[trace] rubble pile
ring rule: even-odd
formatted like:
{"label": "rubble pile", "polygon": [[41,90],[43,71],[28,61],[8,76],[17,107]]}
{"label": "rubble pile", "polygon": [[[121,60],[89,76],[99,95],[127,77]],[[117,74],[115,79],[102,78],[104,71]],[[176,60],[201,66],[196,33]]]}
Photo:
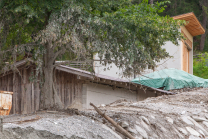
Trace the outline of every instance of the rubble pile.
{"label": "rubble pile", "polygon": [[[137,139],[187,139],[208,138],[208,89],[204,88],[187,92],[183,92],[175,95],[167,95],[151,98],[138,102],[128,102],[124,100],[119,100],[110,104],[103,104],[98,107],[104,113],[111,118]],[[127,138],[122,134],[113,126],[92,108],[91,110],[77,111],[72,115],[73,112],[69,111],[53,113],[45,113],[41,112],[30,116],[24,116],[23,120],[21,116],[9,116],[4,118],[4,122],[7,121],[4,125],[4,132],[0,134],[1,139],[5,134],[9,139],[11,137],[15,139],[18,138],[49,138],[72,139],[122,139]],[[35,121],[21,122],[17,122],[21,120],[24,121],[24,118],[31,119],[38,116],[41,117]]]}
{"label": "rubble pile", "polygon": [[[124,128],[132,134],[135,138],[140,139],[157,139],[161,138],[166,139],[183,139],[188,138],[192,139],[203,138],[208,138],[208,89],[200,89],[189,92],[185,92],[175,95],[166,95],[155,98],[149,98],[143,101],[137,102],[129,102],[125,101],[113,103],[109,105],[103,106],[98,107],[106,114],[112,118]],[[100,116],[94,113],[96,117],[100,118]]]}

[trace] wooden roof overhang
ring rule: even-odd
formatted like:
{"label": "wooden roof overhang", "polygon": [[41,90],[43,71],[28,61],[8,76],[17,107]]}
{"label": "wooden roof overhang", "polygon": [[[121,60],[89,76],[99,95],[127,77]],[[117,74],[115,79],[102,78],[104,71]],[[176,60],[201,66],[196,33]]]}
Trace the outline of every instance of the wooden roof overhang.
{"label": "wooden roof overhang", "polygon": [[186,28],[192,36],[195,36],[200,35],[205,33],[205,30],[200,23],[193,12],[189,13],[183,14],[182,15],[174,16],[173,19],[178,20],[176,19],[180,20],[184,20],[188,22],[187,23],[185,26]]}
{"label": "wooden roof overhang", "polygon": [[[176,94],[176,93],[164,90],[159,89],[146,86],[133,83],[127,80],[123,79],[116,78],[104,75],[98,74],[94,74],[94,75],[90,72],[75,68],[67,66],[61,65],[60,65],[56,67],[56,70],[60,70],[61,71],[66,72],[77,75],[77,79],[83,80],[90,81],[93,83],[99,83],[107,85],[117,86],[118,87],[127,88],[127,89],[136,91],[139,88],[144,88],[142,89],[147,90],[154,91],[156,94],[157,92],[162,94],[171,95]],[[27,59],[21,60],[15,63],[14,66],[18,67],[26,65],[33,65],[31,64],[35,62],[32,59],[28,58]],[[4,74],[0,74],[0,77],[13,73],[14,72],[10,69],[8,69]]]}

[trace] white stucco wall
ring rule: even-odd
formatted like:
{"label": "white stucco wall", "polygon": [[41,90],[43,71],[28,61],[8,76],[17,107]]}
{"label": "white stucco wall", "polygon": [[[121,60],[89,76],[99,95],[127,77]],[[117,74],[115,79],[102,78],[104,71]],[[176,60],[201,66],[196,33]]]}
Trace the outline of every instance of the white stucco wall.
{"label": "white stucco wall", "polygon": [[158,68],[157,66],[156,70],[160,70],[169,68],[173,68],[181,70],[182,68],[182,54],[181,56],[182,50],[181,45],[181,41],[179,41],[179,45],[177,46],[175,45],[171,42],[165,42],[167,43],[163,46],[161,47],[167,50],[165,51],[168,52],[171,57],[172,55],[172,58],[169,58],[162,60],[158,63],[157,64]]}
{"label": "white stucco wall", "polygon": [[83,102],[86,103],[83,106],[83,108],[93,108],[88,104],[91,102],[96,105],[104,104],[108,104],[113,102],[119,99],[125,99],[129,101],[136,101],[137,99],[137,95],[135,91],[131,91],[126,89],[119,88],[115,88],[113,91],[113,88],[107,85],[96,84],[94,83],[90,83],[85,85],[86,87],[86,95],[82,98],[87,100]]}
{"label": "white stucco wall", "polygon": [[[172,58],[168,58],[160,61],[160,62],[157,63],[157,67],[155,70],[155,71],[164,69],[173,68],[180,70],[183,70],[183,56],[182,41],[180,40],[178,40],[178,46],[175,45],[171,42],[170,41],[166,42],[164,46],[161,47],[164,48],[165,48],[167,52],[168,52],[170,56],[174,56]],[[123,78],[128,80],[130,81],[135,78],[133,77],[131,77],[127,78],[122,76],[122,69],[117,68],[115,65],[116,64],[112,64],[105,66],[101,64],[99,63],[101,62],[95,62],[94,65],[95,72],[101,74],[113,77],[119,78]],[[189,51],[189,73],[193,74],[193,49]],[[181,27],[182,28],[178,30],[180,31],[183,30],[183,31],[192,43],[193,46],[193,38],[186,28],[185,27]],[[153,70],[148,70],[148,69],[141,73],[143,74],[147,74],[153,72]],[[98,60],[99,58],[97,54],[94,57],[94,59]],[[106,70],[103,69],[107,68],[106,69]],[[107,69],[108,67],[109,69],[109,70]]]}
{"label": "white stucco wall", "polygon": [[[117,68],[117,67],[114,63],[105,65],[100,64],[100,62],[96,61],[94,63],[94,67],[95,73],[101,74],[117,78],[120,78],[129,79],[130,82],[130,79],[122,76],[122,69]],[[94,59],[97,60],[99,60],[98,54],[96,54],[95,56],[94,54]]]}
{"label": "white stucco wall", "polygon": [[83,109],[87,109],[92,108],[89,104],[91,102],[96,105],[107,104],[111,103],[119,99],[125,99],[128,101],[141,101],[149,97],[156,97],[156,94],[152,91],[140,89],[139,89],[136,94],[136,91],[129,90],[124,88],[117,88],[113,89],[112,87],[108,85],[104,85],[93,83],[89,83],[87,84],[83,84],[82,97],[82,107]]}
{"label": "white stucco wall", "polygon": [[[165,42],[167,43],[163,46],[162,47],[166,49],[166,51],[174,58],[168,58],[164,60],[161,60],[158,64],[157,62],[158,67],[154,70],[160,70],[170,68],[175,68],[181,70],[182,68],[182,52],[181,41],[179,41],[179,46],[174,45],[172,42]],[[133,79],[135,78],[133,77],[127,78],[122,76],[122,70],[116,67],[115,64],[112,64],[105,66],[101,64],[99,63],[101,62],[94,62],[95,72],[101,74],[111,76],[111,77],[122,78],[126,79],[130,81]],[[145,74],[153,72],[153,70],[146,70],[141,74]],[[99,59],[98,55],[96,54],[94,57],[94,59]],[[107,69],[104,71],[105,68],[108,68],[109,66],[110,70]]]}

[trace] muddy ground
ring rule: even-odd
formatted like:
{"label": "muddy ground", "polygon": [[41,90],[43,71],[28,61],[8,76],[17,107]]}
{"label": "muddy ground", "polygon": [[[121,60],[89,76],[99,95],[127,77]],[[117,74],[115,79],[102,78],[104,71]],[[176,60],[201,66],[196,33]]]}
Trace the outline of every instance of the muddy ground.
{"label": "muddy ground", "polygon": [[[136,138],[139,139],[187,139],[208,138],[208,89],[199,89],[197,90],[193,90],[189,92],[183,92],[176,95],[162,96],[154,98],[149,98],[143,101],[137,102],[129,102],[122,100],[106,105],[99,106],[99,108],[118,123]],[[38,139],[42,138],[51,139],[55,138],[60,139],[111,139],[126,138],[116,130],[109,122],[105,120],[92,109],[83,111],[74,111],[70,109],[62,112],[50,111],[42,111],[29,115],[12,115],[4,117],[4,132],[0,134],[0,138],[29,139]]]}

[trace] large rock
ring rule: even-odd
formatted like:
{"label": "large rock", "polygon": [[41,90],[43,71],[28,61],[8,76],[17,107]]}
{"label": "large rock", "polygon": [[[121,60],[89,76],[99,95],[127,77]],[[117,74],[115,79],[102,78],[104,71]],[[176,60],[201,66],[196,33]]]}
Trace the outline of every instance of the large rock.
{"label": "large rock", "polygon": [[141,136],[135,136],[135,139],[143,139],[143,137]]}
{"label": "large rock", "polygon": [[173,119],[169,117],[166,117],[167,121],[173,124]]}
{"label": "large rock", "polygon": [[201,117],[193,116],[191,117],[197,122],[199,122],[208,121],[207,119]]}
{"label": "large rock", "polygon": [[145,122],[141,121],[141,125],[147,130],[150,131],[150,128]]}
{"label": "large rock", "polygon": [[208,126],[208,122],[204,121],[202,122],[207,128]]}
{"label": "large rock", "polygon": [[178,130],[185,135],[188,135],[188,133],[185,129],[178,127]]}
{"label": "large rock", "polygon": [[200,139],[202,138],[192,135],[191,136],[190,134],[189,139]]}
{"label": "large rock", "polygon": [[123,121],[122,123],[121,121],[121,127],[125,128],[129,127],[129,125],[127,121]]}
{"label": "large rock", "polygon": [[199,134],[200,132],[204,137],[205,135],[202,130],[199,130]]}
{"label": "large rock", "polygon": [[185,138],[184,137],[174,126],[173,128],[174,130],[181,139]]}
{"label": "large rock", "polygon": [[200,135],[197,131],[190,127],[186,127],[187,131],[189,131],[190,134],[196,136],[198,136],[199,138]]}
{"label": "large rock", "polygon": [[146,117],[142,116],[140,118],[149,125],[150,124],[148,119]]}
{"label": "large rock", "polygon": [[143,136],[144,139],[148,139],[148,136],[145,130],[140,127],[136,125],[135,126],[136,130],[138,131],[141,136]]}
{"label": "large rock", "polygon": [[188,116],[182,116],[181,118],[183,122],[184,122],[189,125],[194,125],[188,118]]}
{"label": "large rock", "polygon": [[119,139],[122,139],[119,135],[107,126],[103,124],[102,127],[107,130]]}
{"label": "large rock", "polygon": [[130,128],[128,128],[128,130],[130,133],[134,133],[136,135],[138,133],[136,129]]}
{"label": "large rock", "polygon": [[202,126],[198,124],[195,120],[188,116],[188,118],[193,124],[194,122],[194,125],[201,129],[204,133],[206,135],[208,135],[208,133]]}

